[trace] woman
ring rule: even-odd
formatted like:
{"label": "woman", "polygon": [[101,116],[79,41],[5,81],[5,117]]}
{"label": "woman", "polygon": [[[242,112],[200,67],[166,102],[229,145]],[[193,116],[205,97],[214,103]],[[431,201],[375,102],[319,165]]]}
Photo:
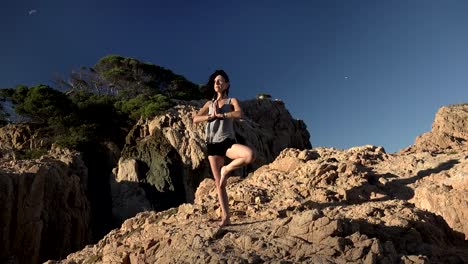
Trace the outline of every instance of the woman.
{"label": "woman", "polygon": [[[210,77],[207,85],[207,89],[214,89],[215,95],[212,100],[207,102],[193,117],[194,123],[207,122],[206,129],[206,137],[208,158],[215,182],[219,201],[222,212],[222,218],[220,224],[221,227],[230,224],[230,217],[228,205],[228,198],[226,190],[226,185],[227,177],[231,171],[251,163],[254,159],[253,151],[249,147],[236,143],[233,125],[233,119],[238,119],[242,117],[242,111],[236,98],[229,98],[228,96],[230,85],[228,75],[222,70],[216,70]],[[229,164],[224,165],[224,158],[227,157],[232,160]]]}

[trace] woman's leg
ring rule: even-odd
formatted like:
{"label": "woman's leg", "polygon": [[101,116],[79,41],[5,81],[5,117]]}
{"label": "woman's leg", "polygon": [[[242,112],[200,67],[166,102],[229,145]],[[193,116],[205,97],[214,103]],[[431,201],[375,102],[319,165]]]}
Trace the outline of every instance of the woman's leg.
{"label": "woman's leg", "polygon": [[224,226],[230,224],[230,216],[228,202],[228,198],[225,183],[223,186],[221,183],[221,177],[220,170],[224,163],[224,156],[208,156],[208,158],[210,165],[215,181],[216,188],[218,196],[220,207],[222,211],[222,218],[220,226]]}
{"label": "woman's leg", "polygon": [[225,187],[227,180],[227,175],[232,171],[238,168],[252,163],[255,159],[254,153],[253,153],[252,149],[244,145],[238,144],[233,144],[226,152],[226,156],[232,160],[229,164],[226,165],[221,168],[221,172],[220,185]]}

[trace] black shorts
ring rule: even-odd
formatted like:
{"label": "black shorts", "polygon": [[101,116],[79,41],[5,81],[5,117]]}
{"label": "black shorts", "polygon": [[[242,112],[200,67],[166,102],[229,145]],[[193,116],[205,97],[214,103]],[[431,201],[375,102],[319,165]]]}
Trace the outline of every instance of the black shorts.
{"label": "black shorts", "polygon": [[224,156],[226,155],[226,151],[234,144],[237,142],[236,141],[235,139],[228,138],[218,143],[207,143],[207,152],[208,156]]}

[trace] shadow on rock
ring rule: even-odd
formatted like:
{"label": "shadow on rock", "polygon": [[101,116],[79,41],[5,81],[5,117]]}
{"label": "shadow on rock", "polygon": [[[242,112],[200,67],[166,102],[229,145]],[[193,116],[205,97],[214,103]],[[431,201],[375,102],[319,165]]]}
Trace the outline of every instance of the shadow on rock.
{"label": "shadow on rock", "polygon": [[365,244],[365,240],[372,239],[378,239],[381,246],[373,249],[369,247],[368,251],[381,251],[385,255],[396,261],[395,256],[401,257],[402,255],[425,256],[429,258],[430,263],[467,263],[468,259],[468,254],[462,249],[466,247],[466,242],[460,239],[458,234],[449,227],[442,217],[436,215],[428,212],[418,211],[419,221],[410,221],[407,219],[396,217],[389,223],[383,224],[378,224],[370,223],[365,220],[345,219],[343,229],[344,235],[347,235],[346,244],[355,247],[358,245]]}
{"label": "shadow on rock", "polygon": [[[417,174],[408,178],[403,178],[397,175],[390,173],[380,174],[376,174],[371,171],[367,179],[367,184],[353,188],[347,192],[347,196],[350,198],[348,202],[355,203],[361,203],[369,200],[376,201],[384,201],[396,199],[407,201],[414,197],[414,189],[408,186],[432,174],[436,174],[444,171],[449,170],[460,162],[457,160],[449,160],[440,164],[434,168],[422,170],[416,173]],[[372,193],[377,197],[372,197]]]}

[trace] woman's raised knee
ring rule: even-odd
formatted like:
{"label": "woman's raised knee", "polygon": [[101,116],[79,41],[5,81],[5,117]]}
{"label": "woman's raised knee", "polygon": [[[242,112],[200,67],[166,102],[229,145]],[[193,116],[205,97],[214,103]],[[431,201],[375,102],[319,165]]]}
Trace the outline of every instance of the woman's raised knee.
{"label": "woman's raised knee", "polygon": [[253,153],[254,152],[250,150],[250,151],[247,152],[244,158],[245,163],[248,164],[252,163],[255,159],[255,157]]}

